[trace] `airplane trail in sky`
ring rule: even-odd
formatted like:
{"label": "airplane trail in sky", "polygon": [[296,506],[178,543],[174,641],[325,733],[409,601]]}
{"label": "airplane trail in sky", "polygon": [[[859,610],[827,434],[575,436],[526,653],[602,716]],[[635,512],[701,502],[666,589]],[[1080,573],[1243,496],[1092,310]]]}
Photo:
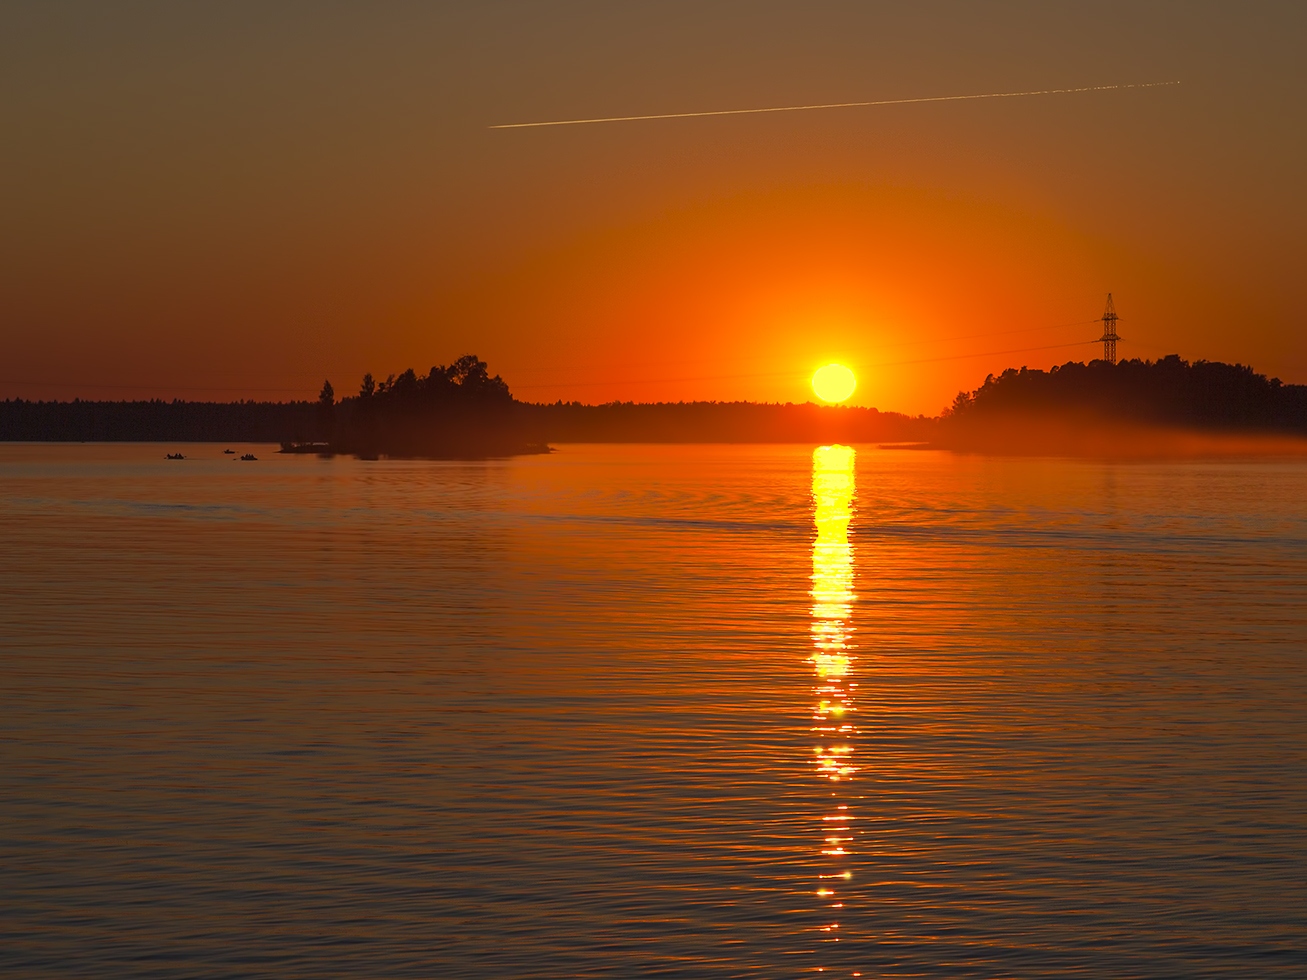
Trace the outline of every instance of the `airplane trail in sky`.
{"label": "airplane trail in sky", "polygon": [[805,110],[879,106],[1024,97],[1160,87],[1180,85],[1179,81],[1159,82],[1107,85],[1027,91],[945,96],[822,104],[655,114],[512,123],[491,125],[489,129],[513,129],[579,125],[603,123],[706,117],[801,111]]}

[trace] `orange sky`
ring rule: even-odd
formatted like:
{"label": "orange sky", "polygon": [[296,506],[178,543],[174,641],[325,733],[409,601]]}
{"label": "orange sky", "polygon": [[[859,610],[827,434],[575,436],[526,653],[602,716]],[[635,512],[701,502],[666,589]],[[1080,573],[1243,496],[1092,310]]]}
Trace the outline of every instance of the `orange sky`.
{"label": "orange sky", "polygon": [[[1307,382],[1307,296],[1301,286],[1307,218],[1307,69],[1300,54],[1307,9],[1293,4],[503,3],[431,10],[407,5],[240,4],[131,6],[8,4],[0,14],[0,122],[6,134],[0,191],[0,397],[312,398],[324,377],[350,392],[360,377],[481,354],[522,399],[806,399],[812,368],[841,359],[860,373],[856,404],[932,414],[991,371],[1092,356],[1095,325],[1108,289],[1117,296],[1123,356],[1237,359],[1292,382]],[[1179,79],[1178,88],[534,130],[489,131],[488,124],[523,120],[960,94]]]}

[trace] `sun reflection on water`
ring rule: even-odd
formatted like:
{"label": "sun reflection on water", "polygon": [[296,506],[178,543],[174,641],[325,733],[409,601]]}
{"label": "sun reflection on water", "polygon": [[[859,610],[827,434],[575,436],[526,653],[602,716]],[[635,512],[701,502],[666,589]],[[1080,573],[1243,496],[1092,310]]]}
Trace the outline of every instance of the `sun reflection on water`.
{"label": "sun reflection on water", "polygon": [[[856,453],[851,447],[835,445],[814,449],[812,484],[816,536],[813,546],[811,629],[813,646],[814,684],[813,732],[816,737],[814,760],[817,776],[831,785],[830,809],[822,818],[822,854],[824,861],[816,894],[833,913],[843,907],[837,887],[853,878],[847,866],[854,840],[853,815],[849,812],[847,784],[857,773],[851,739],[856,735],[853,668],[853,552],[848,536],[854,498]],[[839,942],[837,921],[826,920],[820,929],[832,942]]]}

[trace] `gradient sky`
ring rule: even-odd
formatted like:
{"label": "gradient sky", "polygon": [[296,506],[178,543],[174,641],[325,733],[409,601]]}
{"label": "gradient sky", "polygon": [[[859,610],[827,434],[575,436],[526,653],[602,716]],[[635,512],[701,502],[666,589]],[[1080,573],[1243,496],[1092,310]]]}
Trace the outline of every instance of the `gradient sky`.
{"label": "gradient sky", "polygon": [[[931,415],[993,370],[1093,357],[1092,339],[1107,290],[1116,296],[1122,356],[1238,360],[1292,382],[1307,383],[1307,57],[1307,6],[1299,3],[677,3],[8,3],[0,14],[0,397],[313,398],[324,377],[351,393],[362,374],[426,368],[475,351],[525,400],[808,399],[810,371],[830,359],[850,363],[863,381],[854,403]],[[1178,88],[494,132],[489,124],[532,120],[884,99],[1176,80]]]}

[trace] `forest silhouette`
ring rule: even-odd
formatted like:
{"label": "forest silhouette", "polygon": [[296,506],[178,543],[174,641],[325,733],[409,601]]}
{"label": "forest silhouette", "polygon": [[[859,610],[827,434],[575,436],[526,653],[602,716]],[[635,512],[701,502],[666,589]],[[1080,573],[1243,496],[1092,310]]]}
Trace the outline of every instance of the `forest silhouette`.
{"label": "forest silhouette", "polygon": [[1240,364],[1202,361],[1190,363],[1173,354],[1157,360],[1069,362],[1049,370],[1009,369],[997,376],[991,375],[973,392],[960,392],[941,418],[932,442],[941,446],[987,452],[1147,453],[1183,446],[1217,448],[1212,441],[1201,444],[1177,438],[1185,433],[1224,438],[1229,447],[1231,437],[1307,435],[1307,386],[1284,384]]}
{"label": "forest silhouette", "polygon": [[1106,417],[1199,428],[1307,430],[1307,385],[1285,385],[1277,378],[1269,378],[1244,365],[1204,361],[1190,363],[1173,354],[1155,361],[1128,360],[1113,364],[1098,359],[1087,364],[1073,361],[1049,370],[1009,369],[998,376],[990,375],[976,391],[960,393],[943,417],[956,421],[989,419],[998,415],[1055,412],[1088,412]]}
{"label": "forest silhouette", "polygon": [[872,408],[743,402],[613,403],[589,406],[578,402],[528,403],[515,400],[507,384],[471,353],[419,375],[412,368],[379,381],[365,374],[356,394],[339,399],[327,380],[316,402],[50,401],[6,400],[0,404],[0,440],[280,442],[290,452],[346,453],[366,457],[484,458],[547,451],[550,442],[871,442],[926,445],[986,452],[1107,452],[1144,432],[1307,436],[1307,386],[1285,384],[1242,365],[1203,361],[1190,363],[1174,355],[1157,360],[1069,362],[1048,370],[1008,369],[970,392],[962,392],[938,418],[882,412]]}

